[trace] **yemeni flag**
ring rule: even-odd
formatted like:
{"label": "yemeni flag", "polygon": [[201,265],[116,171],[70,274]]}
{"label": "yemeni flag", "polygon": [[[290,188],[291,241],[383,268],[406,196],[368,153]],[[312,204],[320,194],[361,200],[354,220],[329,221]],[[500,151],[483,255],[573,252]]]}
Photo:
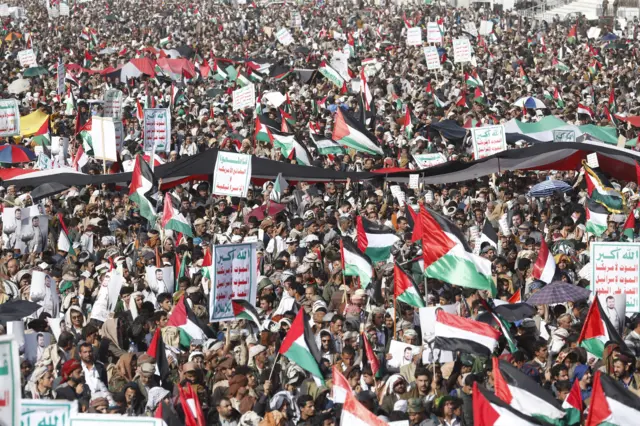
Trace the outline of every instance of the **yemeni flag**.
{"label": "yemeni flag", "polygon": [[580,103],[579,102],[577,110],[577,114],[580,115],[580,114],[589,116],[589,120],[593,120],[594,114],[594,112],[589,107],[584,105]]}
{"label": "yemeni flag", "polygon": [[463,353],[476,354],[488,357],[495,349],[498,343],[501,333],[490,325],[477,321],[471,319],[448,313],[442,310],[438,310],[436,314],[434,347],[444,350],[455,351],[460,351]]}
{"label": "yemeni flag", "polygon": [[345,149],[337,142],[332,139],[326,137],[318,134],[310,133],[311,140],[315,144],[316,148],[319,155],[342,155],[345,153]]}
{"label": "yemeni flag", "polygon": [[168,191],[165,195],[163,215],[161,224],[163,228],[175,231],[190,237],[193,237],[192,227],[187,221],[187,220],[173,205],[170,193]]}
{"label": "yemeni flag", "polygon": [[189,347],[190,341],[195,339],[200,340],[206,340],[209,338],[215,338],[215,333],[206,326],[193,312],[190,307],[184,296],[181,296],[179,301],[175,306],[169,318],[167,325],[179,328],[180,344],[184,347]]}
{"label": "yemeni flag", "polygon": [[357,151],[373,155],[383,155],[383,151],[379,145],[376,136],[370,133],[364,124],[359,122],[349,112],[343,112],[339,107],[336,113],[332,136],[336,141],[345,146],[352,148]]}
{"label": "yemeni flag", "polygon": [[589,412],[585,426],[595,426],[599,425],[608,426],[625,426],[637,424],[640,414],[640,400],[637,395],[628,390],[618,381],[599,371],[597,371],[594,378]]}
{"label": "yemeni flag", "polygon": [[491,264],[489,260],[474,254],[462,233],[453,223],[422,205],[420,212],[420,220],[423,228],[422,235],[423,259],[426,276],[455,285],[489,291],[494,296],[498,292],[492,277]]}
{"label": "yemeni flag", "polygon": [[580,334],[578,341],[579,346],[584,348],[590,353],[596,357],[602,359],[605,344],[609,342],[614,342],[619,344],[622,349],[627,350],[626,345],[604,312],[598,297],[594,297]]}
{"label": "yemeni flag", "polygon": [[394,297],[399,301],[414,307],[423,308],[421,307],[426,307],[422,296],[419,291],[417,286],[410,274],[405,271],[396,263],[394,265]]}
{"label": "yemeni flag", "polygon": [[232,299],[232,305],[234,316],[238,319],[243,319],[251,321],[258,327],[258,330],[261,330],[262,328],[258,313],[256,309],[252,304],[247,301],[243,299]]}
{"label": "yemeni flag", "polygon": [[348,239],[343,238],[340,242],[340,250],[342,263],[343,273],[346,276],[358,277],[361,288],[365,289],[368,287],[373,277],[373,266],[370,259],[354,244]]}
{"label": "yemeni flag", "polygon": [[563,402],[562,407],[565,411],[565,422],[567,426],[571,426],[580,425],[582,420],[582,413],[584,409],[581,394],[581,390],[579,384],[579,380],[574,380],[570,393]]}
{"label": "yemeni flag", "polygon": [[589,198],[588,197],[586,205],[586,232],[593,234],[599,237],[605,232],[607,228],[608,212],[606,208]]}
{"label": "yemeni flag", "polygon": [[380,362],[378,358],[375,354],[369,341],[365,333],[363,331],[362,336],[364,349],[368,362],[371,367],[372,373],[376,376],[380,368]]}
{"label": "yemeni flag", "polygon": [[350,386],[348,381],[341,372],[339,367],[335,363],[332,368],[332,399],[334,403],[338,404],[342,404],[346,401],[347,395],[351,395],[353,398],[353,391]]}
{"label": "yemeni flag", "polygon": [[131,180],[129,193],[130,199],[136,203],[140,209],[140,214],[151,223],[154,223],[156,219],[154,203],[150,197],[154,194],[153,190],[156,185],[156,180],[148,163],[144,160],[142,156],[137,154]]}
{"label": "yemeni flag", "polygon": [[277,203],[280,203],[284,190],[288,188],[289,185],[282,175],[283,174],[279,172],[274,182],[273,188],[269,195],[269,199]]}
{"label": "yemeni flag", "polygon": [[391,228],[378,224],[360,216],[356,217],[357,243],[357,247],[369,257],[373,263],[387,260],[390,255],[391,247],[400,239]]}
{"label": "yemeni flag", "polygon": [[552,282],[554,276],[556,271],[556,266],[554,258],[547,245],[546,241],[542,238],[538,257],[533,267],[532,275],[535,279],[540,280],[548,284]]}
{"label": "yemeni flag", "polygon": [[172,390],[173,384],[168,381],[168,377],[170,373],[169,363],[166,356],[166,351],[164,341],[163,341],[160,328],[156,328],[155,332],[148,349],[147,354],[156,360],[156,373],[161,379],[163,387],[168,390]]}
{"label": "yemeni flag", "polygon": [[499,360],[493,357],[493,369],[495,389],[495,395],[514,409],[524,414],[554,425],[563,426],[564,422],[565,413],[558,400],[554,398],[552,394],[540,386],[537,382],[509,363],[503,360]]}
{"label": "yemeni flag", "polygon": [[542,423],[531,417],[525,415],[521,412],[512,408],[494,395],[494,394],[483,387],[481,387],[474,383],[473,388],[473,404],[474,426],[506,426],[511,425],[524,426],[541,425]]}
{"label": "yemeni flag", "polygon": [[340,420],[340,425],[359,426],[387,426],[388,423],[380,419],[359,402],[354,395],[348,393],[342,409]]}
{"label": "yemeni flag", "polygon": [[590,198],[597,203],[603,205],[606,209],[612,213],[621,213],[624,209],[625,205],[624,200],[620,192],[613,188],[609,181],[601,172],[591,168],[583,161],[583,165],[585,172],[585,178],[587,186],[587,192]]}
{"label": "yemeni flag", "polygon": [[310,373],[322,382],[325,381],[320,369],[320,364],[322,355],[316,344],[314,336],[309,326],[309,318],[304,309],[300,309],[281,345],[279,353],[285,356],[291,361]]}
{"label": "yemeni flag", "polygon": [[73,256],[77,255],[73,247],[73,243],[69,236],[67,228],[65,225],[62,214],[58,212],[58,218],[60,225],[60,231],[57,244],[57,250],[66,252]]}
{"label": "yemeni flag", "polygon": [[635,221],[634,212],[632,211],[631,210],[627,218],[623,227],[623,231],[622,234],[626,237],[627,241],[631,241],[632,242],[634,241],[635,225]]}

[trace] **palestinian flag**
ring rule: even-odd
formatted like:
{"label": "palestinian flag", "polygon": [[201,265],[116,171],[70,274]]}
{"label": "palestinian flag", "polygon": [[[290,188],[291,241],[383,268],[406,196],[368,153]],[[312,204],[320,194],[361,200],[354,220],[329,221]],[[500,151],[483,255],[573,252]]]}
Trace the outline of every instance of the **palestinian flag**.
{"label": "palestinian flag", "polygon": [[80,144],[73,159],[72,167],[77,171],[81,171],[84,166],[88,163],[89,159],[87,155],[85,154],[84,149],[82,144]]}
{"label": "palestinian flag", "polygon": [[473,253],[461,231],[453,223],[422,205],[420,212],[420,220],[423,228],[422,234],[423,259],[426,276],[433,278],[455,285],[489,291],[494,297],[497,291],[492,275],[490,261]]}
{"label": "palestinian flag", "polygon": [[488,357],[495,349],[501,334],[498,330],[487,324],[448,313],[442,310],[438,310],[436,314],[434,347],[444,350],[455,351],[460,351],[463,353],[476,354]]}
{"label": "palestinian flag", "polygon": [[426,93],[430,95],[433,101],[435,106],[438,108],[443,108],[447,106],[448,102],[444,102],[437,96],[435,92],[432,88],[431,86],[431,82],[428,82],[427,85],[426,90],[425,88]]}
{"label": "palestinian flag", "polygon": [[623,236],[625,236],[627,240],[632,242],[634,241],[635,225],[635,221],[634,212],[632,211],[631,210],[627,218],[623,227]]}
{"label": "palestinian flag", "polygon": [[552,254],[549,249],[545,240],[541,238],[541,244],[537,259],[533,267],[532,275],[536,279],[544,282],[548,284],[552,282],[554,276],[556,271],[556,265]]}
{"label": "palestinian flag", "polygon": [[147,219],[150,223],[154,223],[156,219],[154,203],[151,198],[153,194],[153,189],[156,184],[155,178],[147,162],[145,162],[141,155],[137,155],[134,168],[131,179],[129,195],[131,200],[135,202],[139,207],[141,216]]}
{"label": "palestinian flag", "polygon": [[407,205],[407,209],[409,213],[405,218],[406,218],[409,224],[412,231],[412,242],[418,241],[422,239],[422,227],[420,219],[420,216],[416,213],[414,209]]}
{"label": "palestinian flag", "polygon": [[217,59],[214,59],[212,69],[213,67],[213,71],[214,75],[213,76],[215,80],[220,81],[226,80],[228,78],[228,74],[218,65],[218,63]]}
{"label": "palestinian flag", "polygon": [[481,85],[479,81],[474,78],[474,77],[467,73],[466,72],[464,76],[466,85],[470,88],[474,88],[479,86]]}
{"label": "palestinian flag", "polygon": [[345,80],[337,70],[326,63],[326,61],[322,61],[319,66],[318,71],[328,80],[336,86],[342,88],[345,83]]}
{"label": "palestinian flag", "polygon": [[273,143],[274,138],[269,128],[263,124],[261,122],[259,117],[256,117],[254,125],[255,129],[254,134],[254,139],[257,141],[262,141],[266,142]]}
{"label": "palestinian flag", "polygon": [[144,109],[139,99],[136,99],[136,117],[140,123],[141,122],[144,120]]}
{"label": "palestinian flag", "polygon": [[277,203],[281,202],[282,195],[285,189],[287,189],[289,185],[282,175],[283,174],[279,172],[274,182],[273,188],[269,195],[269,199]]}
{"label": "palestinian flag", "polygon": [[360,216],[356,217],[357,243],[357,247],[374,262],[386,261],[390,255],[391,247],[400,239],[392,229],[388,227],[380,225]]}
{"label": "palestinian flag", "polygon": [[605,232],[607,228],[608,212],[606,208],[589,198],[585,207],[586,215],[586,232],[593,234],[599,237]]}
{"label": "palestinian flag", "polygon": [[601,67],[602,67],[600,63],[595,59],[589,64],[588,69],[589,73],[593,75],[596,75]]}
{"label": "palestinian flag", "polygon": [[73,248],[73,241],[69,238],[68,233],[67,227],[65,225],[62,214],[58,212],[58,218],[60,225],[60,231],[57,244],[57,251],[64,251],[68,253],[73,256],[77,255],[76,254]]}
{"label": "palestinian flag", "polygon": [[563,402],[562,407],[565,411],[565,424],[568,426],[573,426],[580,425],[582,420],[582,415],[584,408],[581,393],[581,389],[579,385],[579,380],[574,380],[570,393]]}
{"label": "palestinian flag", "polygon": [[168,36],[164,38],[160,39],[159,45],[163,48],[167,46],[171,41],[172,39],[171,35]]}
{"label": "palestinian flag", "polygon": [[478,87],[476,87],[474,93],[473,98],[473,102],[476,103],[487,106],[487,101],[485,96],[481,89]]}
{"label": "palestinian flag", "polygon": [[585,172],[585,178],[587,186],[587,192],[590,198],[597,203],[602,205],[607,208],[607,210],[613,213],[621,213],[624,209],[625,205],[624,200],[620,192],[613,188],[608,179],[600,172],[588,166],[585,160],[583,161],[583,165]]}
{"label": "palestinian flag", "polygon": [[509,298],[508,303],[510,304],[521,303],[522,301],[522,291],[521,289],[517,289],[514,294]]}
{"label": "palestinian flag", "polygon": [[485,220],[478,240],[475,245],[479,250],[484,242],[488,243],[493,247],[497,249],[498,245],[498,236],[495,230],[491,224],[489,220]]}
{"label": "palestinian flag", "polygon": [[360,286],[364,289],[368,287],[373,277],[373,266],[370,259],[363,253],[359,250],[357,246],[348,239],[343,238],[340,242],[340,249],[343,273],[346,276],[358,277]]}
{"label": "palestinian flag", "polygon": [[612,87],[610,91],[609,102],[608,100],[609,106],[609,110],[612,116],[616,113],[617,113],[617,103],[615,99],[615,89]]}
{"label": "palestinian flag", "polygon": [[333,403],[338,404],[344,404],[347,397],[350,393],[353,397],[353,391],[350,386],[348,381],[341,372],[339,367],[335,363],[332,368],[332,397]]}
{"label": "palestinian flag", "polygon": [[311,139],[315,145],[317,150],[318,154],[323,155],[328,155],[332,154],[337,155],[341,155],[345,153],[345,149],[339,144],[335,141],[329,138],[325,137],[321,135],[311,133],[310,135]]}
{"label": "palestinian flag", "polygon": [[359,426],[386,426],[389,424],[379,418],[358,401],[353,394],[347,394],[342,410],[340,420],[340,425]]}
{"label": "palestinian flag", "polygon": [[165,229],[169,229],[193,238],[192,226],[188,223],[186,218],[174,207],[171,198],[172,196],[168,191],[165,195],[163,214],[161,225]]}
{"label": "palestinian flag", "polygon": [[168,379],[170,372],[170,367],[166,355],[166,351],[160,328],[156,328],[156,329],[150,344],[146,353],[156,360],[156,373],[160,377],[163,387],[168,390],[172,390],[173,384],[168,381]]}
{"label": "palestinian flag", "polygon": [[178,384],[179,400],[185,419],[185,426],[205,426],[205,417],[200,403],[200,399],[188,380],[185,386]]}
{"label": "palestinian flag", "polygon": [[413,115],[409,106],[407,106],[406,109],[404,120],[403,124],[404,130],[408,139],[411,139],[415,128],[414,123],[416,121],[414,116]]}
{"label": "palestinian flag", "polygon": [[362,333],[363,345],[365,354],[374,376],[377,374],[380,369],[380,362],[378,358],[375,354],[367,337],[365,332]]}
{"label": "palestinian flag", "polygon": [[609,426],[626,426],[637,424],[640,414],[640,400],[638,396],[627,389],[617,380],[597,371],[594,376],[591,399],[588,416],[586,421],[585,426],[594,426],[598,425]]}
{"label": "palestinian flag", "polygon": [[473,388],[473,404],[474,426],[530,426],[543,424],[535,419],[525,415],[521,412],[511,407],[498,398],[491,392],[484,388],[474,383]]}
{"label": "palestinian flag", "polygon": [[232,299],[232,307],[234,315],[238,319],[243,319],[251,321],[257,326],[259,331],[262,328],[260,320],[259,315],[255,307],[249,302],[245,300],[241,299]]}
{"label": "palestinian flag", "polygon": [[279,353],[285,356],[291,361],[310,373],[324,383],[324,379],[320,369],[320,364],[322,355],[316,344],[314,336],[309,326],[309,318],[304,309],[300,309],[281,345]]}
{"label": "palestinian flag", "polygon": [[245,73],[241,71],[241,72],[238,73],[236,81],[237,83],[240,87],[244,87],[252,83],[252,82],[249,76]]}
{"label": "palestinian flag", "polygon": [[565,413],[557,399],[549,392],[540,386],[537,382],[509,363],[503,360],[499,360],[493,357],[493,368],[495,391],[495,395],[514,409],[524,414],[554,425],[563,426],[564,422]]}
{"label": "palestinian flag", "polygon": [[556,69],[564,73],[569,72],[570,70],[570,68],[562,62],[558,61],[557,58],[554,57],[552,61],[552,64],[555,68]]}
{"label": "palestinian flag", "polygon": [[626,345],[608,318],[599,302],[599,298],[595,297],[592,302],[580,334],[578,341],[579,346],[584,348],[590,353],[596,357],[602,359],[603,351],[606,343],[611,342],[617,343],[626,351]]}
{"label": "palestinian flag", "polygon": [[414,307],[426,307],[422,296],[419,291],[417,286],[410,274],[404,270],[396,263],[394,265],[394,297],[399,301]]}
{"label": "palestinian flag", "polygon": [[523,81],[523,82],[527,84],[530,83],[530,80],[524,69],[522,65],[520,65],[519,69],[520,77]]}
{"label": "palestinian flag", "polygon": [[384,155],[383,151],[379,145],[376,137],[367,130],[364,123],[360,123],[351,115],[347,112],[343,112],[339,107],[336,114],[332,136],[334,140],[345,146],[352,148],[357,151],[373,155]]}
{"label": "palestinian flag", "polygon": [[184,347],[189,347],[190,341],[194,339],[201,340],[206,340],[209,338],[215,338],[215,333],[206,326],[193,312],[190,307],[184,296],[181,296],[179,301],[175,306],[166,325],[176,327],[179,329],[180,344]]}
{"label": "palestinian flag", "polygon": [[594,113],[589,107],[579,103],[578,106],[577,110],[577,114],[580,115],[580,114],[589,116],[589,120],[593,120],[594,114]]}
{"label": "palestinian flag", "polygon": [[290,99],[288,93],[286,93],[285,98],[285,102],[283,106],[283,110],[285,114],[282,114],[284,119],[291,125],[296,125],[297,121],[291,100]]}
{"label": "palestinian flag", "polygon": [[181,422],[179,418],[172,408],[172,404],[162,401],[158,405],[154,413],[153,417],[157,419],[162,419],[167,426],[184,426],[184,422]]}
{"label": "palestinian flag", "polygon": [[292,70],[292,68],[281,65],[277,66],[275,66],[271,69],[270,73],[270,77],[272,77],[277,81],[281,81],[285,79],[291,74]]}
{"label": "palestinian flag", "polygon": [[567,42],[571,44],[576,42],[577,32],[577,25],[573,25],[570,29],[568,34],[567,37]]}
{"label": "palestinian flag", "polygon": [[555,87],[554,92],[553,98],[555,101],[558,108],[564,108],[565,105],[563,100],[557,87]]}
{"label": "palestinian flag", "polygon": [[279,148],[284,157],[291,160],[295,159],[300,164],[309,166],[311,163],[311,157],[306,148],[296,139],[294,134],[281,132],[273,130],[271,134],[273,138],[273,144],[275,148]]}
{"label": "palestinian flag", "polygon": [[501,332],[507,341],[509,348],[510,353],[515,353],[518,349],[515,339],[510,330],[511,326],[509,322],[505,320],[502,316],[495,311],[494,307],[495,307],[493,299],[485,300],[480,297],[480,302],[485,309],[494,319],[499,326]]}

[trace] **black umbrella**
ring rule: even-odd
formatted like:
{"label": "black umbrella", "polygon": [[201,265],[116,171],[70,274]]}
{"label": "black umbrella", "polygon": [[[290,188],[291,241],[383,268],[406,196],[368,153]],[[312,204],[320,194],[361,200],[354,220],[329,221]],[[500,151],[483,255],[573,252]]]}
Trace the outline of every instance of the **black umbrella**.
{"label": "black umbrella", "polygon": [[63,184],[56,182],[52,182],[50,183],[45,183],[37,187],[31,192],[31,196],[34,202],[36,202],[44,198],[55,195],[69,188],[69,187]]}
{"label": "black umbrella", "polygon": [[42,307],[37,303],[25,300],[13,300],[0,305],[0,320],[7,322],[20,320],[30,315]]}
{"label": "black umbrella", "polygon": [[495,312],[499,314],[503,319],[510,322],[514,322],[519,321],[525,318],[529,318],[533,317],[536,313],[536,309],[531,305],[527,303],[516,303],[512,304],[503,304],[495,307]]}
{"label": "black umbrella", "polygon": [[297,46],[294,51],[297,53],[300,53],[304,55],[308,55],[310,53],[310,49],[304,46]]}

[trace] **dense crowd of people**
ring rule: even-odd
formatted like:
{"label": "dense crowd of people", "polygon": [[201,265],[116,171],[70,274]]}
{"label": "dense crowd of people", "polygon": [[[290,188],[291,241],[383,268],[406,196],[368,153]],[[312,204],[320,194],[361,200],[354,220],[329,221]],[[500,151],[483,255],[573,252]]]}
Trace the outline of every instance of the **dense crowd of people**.
{"label": "dense crowd of people", "polygon": [[[331,425],[339,423],[343,406],[333,391],[336,370],[345,377],[358,402],[386,422],[408,420],[410,425],[474,425],[473,398],[477,385],[497,392],[491,357],[456,350],[448,359],[433,346],[418,308],[394,299],[394,265],[402,265],[415,280],[424,307],[443,306],[462,318],[480,320],[496,302],[527,298],[558,281],[590,289],[589,252],[592,241],[633,241],[637,227],[627,236],[624,218],[639,214],[636,182],[613,182],[624,201],[624,209],[609,217],[606,230],[596,237],[586,227],[587,184],[581,170],[508,172],[462,182],[413,188],[400,184],[405,197],[394,196],[383,178],[358,182],[292,183],[278,194],[283,210],[258,216],[249,213],[273,200],[275,182],[253,183],[245,199],[213,195],[209,180],[161,187],[156,195],[158,222],[148,222],[126,188],[111,184],[70,188],[33,203],[31,189],[4,182],[0,195],[4,203],[0,298],[4,304],[20,298],[40,303],[42,308],[25,319],[21,365],[23,398],[77,400],[81,412],[163,417],[170,425],[183,424],[199,412],[207,425]],[[144,1],[70,2],[70,16],[49,17],[61,3],[26,0],[9,5],[24,8],[24,14],[2,17],[0,99],[18,98],[22,117],[39,110],[49,115],[50,136],[69,139],[68,155],[57,163],[90,174],[104,174],[103,163],[91,157],[91,146],[80,130],[103,112],[102,96],[110,88],[124,92],[122,162],[143,153],[143,125],[138,118],[138,105],[171,108],[171,148],[155,155],[159,165],[216,148],[300,165],[299,153],[290,156],[272,141],[254,139],[256,117],[288,128],[303,146],[313,166],[351,172],[390,168],[418,169],[414,155],[440,152],[447,161],[473,161],[471,139],[448,140],[430,125],[447,118],[463,126],[503,124],[513,118],[533,123],[550,114],[572,124],[610,125],[611,93],[615,93],[616,113],[633,115],[639,112],[637,20],[607,29],[626,42],[611,48],[586,38],[591,24],[584,20],[539,22],[487,9],[460,9],[438,4],[379,4],[325,1],[234,4]],[[610,312],[620,339],[610,337],[600,358],[587,350],[580,339],[592,301],[539,305],[523,318],[510,322],[494,353],[539,385],[539,390],[562,406],[576,381],[587,413],[597,370],[640,396],[640,318]],[[490,262],[496,293],[425,277],[419,263],[424,247],[412,237],[419,226],[408,209],[417,211],[424,205],[456,226],[478,256]],[[255,241],[259,266],[256,307],[262,326],[245,319],[210,323],[210,276],[207,267],[212,245]],[[395,234],[389,257],[373,264],[375,274],[366,289],[345,272],[341,241],[358,239],[359,216]],[[338,109],[365,118],[382,156],[347,148],[342,153],[320,154],[311,134],[332,138]],[[300,310],[304,311],[321,359],[322,380],[279,352]],[[347,65],[357,80],[366,67],[371,106],[365,113],[361,94],[349,86],[338,87],[315,70],[347,45],[354,47]],[[162,59],[169,51],[194,63],[195,75],[146,74],[121,82],[117,69],[134,58]],[[438,22],[443,36],[440,71],[428,71],[422,48],[405,45],[407,26],[426,28],[428,22]],[[231,94],[238,83],[215,76],[230,65],[255,80],[258,107],[234,112]],[[160,227],[165,193],[171,193],[192,230],[193,238]],[[49,72],[28,78],[29,87],[16,93],[7,88],[25,73],[17,54],[30,46],[36,52],[38,65]],[[185,339],[183,330],[167,323],[185,304],[205,330],[206,339]],[[548,246],[556,266],[552,281],[536,280],[534,268],[542,245]],[[473,62],[454,65],[451,40],[460,36],[471,38]],[[529,188],[548,179],[566,182],[571,191],[532,198]],[[42,239],[7,225],[7,210],[36,218],[27,229],[43,229]],[[149,266],[174,270],[175,289],[160,285],[167,277],[148,275]],[[493,22],[491,35],[473,37],[467,23]],[[512,105],[521,97],[544,99],[547,108],[529,109]],[[392,341],[419,349],[397,364]],[[31,289],[40,273],[58,288],[41,294]],[[114,301],[107,289],[114,269],[120,272],[122,287]],[[159,346],[153,336],[162,338],[168,373],[150,353]],[[37,136],[25,135],[4,141],[37,149]],[[64,94],[57,91],[56,71],[60,61],[67,72]],[[277,29],[288,27],[295,42],[287,47],[276,39]],[[276,107],[259,95],[278,90],[287,100]],[[634,127],[615,121],[619,134],[630,140],[636,136]],[[488,223],[498,238],[494,245],[480,238]],[[416,116],[411,132],[406,131],[406,110]],[[75,161],[81,148],[90,158],[83,167]],[[594,116],[578,114],[578,104],[589,106]],[[365,343],[371,345],[376,361],[367,354]],[[197,403],[184,403],[186,391]],[[515,348],[509,348],[507,334],[513,336]],[[11,166],[36,168],[36,162]],[[60,234],[70,239],[63,248]]]}

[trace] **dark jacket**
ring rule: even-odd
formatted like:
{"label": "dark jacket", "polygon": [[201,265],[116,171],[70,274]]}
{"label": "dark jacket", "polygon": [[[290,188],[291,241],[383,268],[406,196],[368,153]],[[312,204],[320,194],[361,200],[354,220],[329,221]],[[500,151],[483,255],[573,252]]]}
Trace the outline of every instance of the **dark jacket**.
{"label": "dark jacket", "polygon": [[[207,420],[206,424],[209,426],[221,426],[221,422],[216,408],[212,407],[209,411],[207,415]],[[234,421],[239,422],[241,415],[237,410],[233,409],[230,417],[229,421]]]}

